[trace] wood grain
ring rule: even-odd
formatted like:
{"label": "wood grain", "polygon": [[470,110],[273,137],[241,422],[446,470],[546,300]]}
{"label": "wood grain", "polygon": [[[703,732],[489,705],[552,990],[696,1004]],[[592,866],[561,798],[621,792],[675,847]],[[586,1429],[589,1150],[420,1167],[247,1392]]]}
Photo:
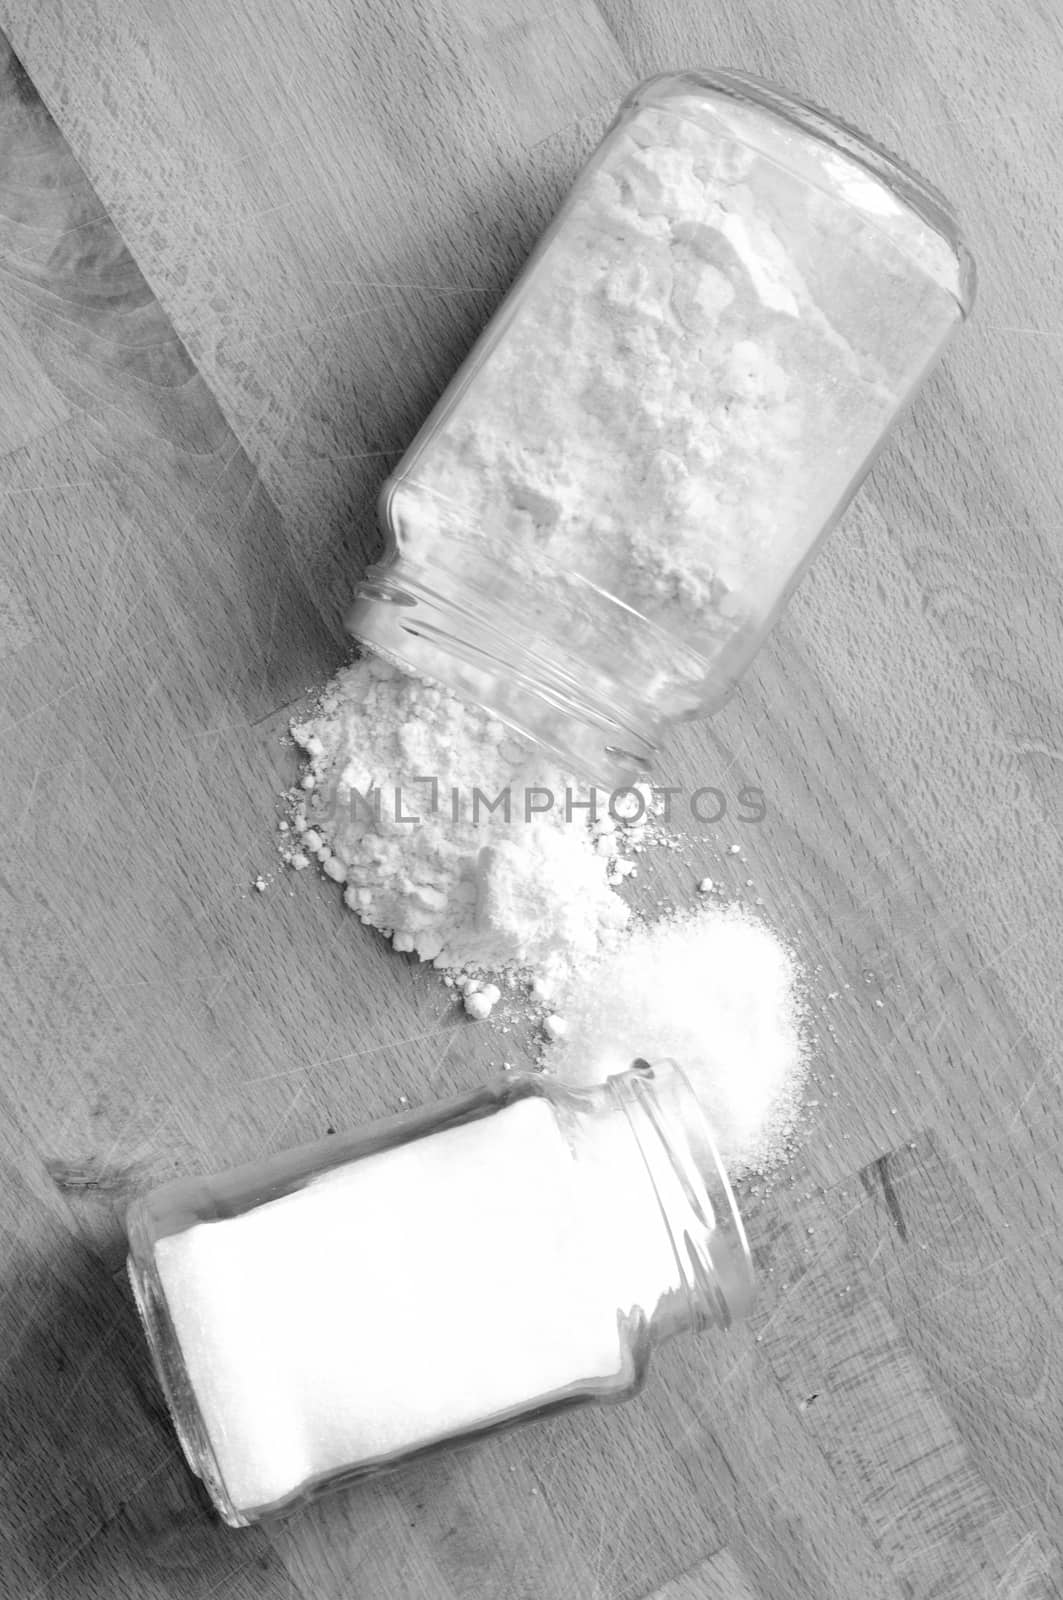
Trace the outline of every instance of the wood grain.
{"label": "wood grain", "polygon": [[[30,76],[5,54],[0,115],[0,701],[3,731],[0,956],[8,1042],[0,1091],[0,1337],[6,1431],[0,1583],[21,1596],[426,1597],[443,1600],[1040,1600],[1063,1593],[1063,1409],[1058,1342],[1063,1221],[1063,665],[1058,448],[1060,25],[1048,8],[855,0],[846,10],[768,0],[741,6],[582,0],[543,11],[525,0],[169,7],[156,0],[0,2],[0,19]],[[252,1535],[220,1530],[179,1465],[119,1277],[127,1197],[173,1171],[205,1170],[476,1081],[501,1060],[527,1061],[533,1041],[465,1024],[439,982],[371,939],[322,887],[273,869],[275,799],[295,768],[286,718],[344,656],[339,621],[374,534],[375,491],[497,301],[627,87],[650,71],[703,62],[757,70],[843,113],[919,166],[957,202],[982,272],[979,306],[725,713],[676,737],[662,756],[661,782],[763,788],[769,811],[761,827],[680,825],[681,849],[644,858],[633,896],[644,906],[687,902],[705,873],[763,905],[804,961],[817,1054],[802,1139],[787,1173],[742,1194],[762,1281],[755,1319],[729,1339],[673,1343],[634,1405],[557,1420],[357,1490]]]}

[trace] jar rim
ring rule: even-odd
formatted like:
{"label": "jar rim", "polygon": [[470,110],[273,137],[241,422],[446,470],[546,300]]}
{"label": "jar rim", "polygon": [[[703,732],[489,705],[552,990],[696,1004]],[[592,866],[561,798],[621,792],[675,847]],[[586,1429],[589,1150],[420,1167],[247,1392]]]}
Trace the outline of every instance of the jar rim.
{"label": "jar rim", "polygon": [[[750,1247],[734,1192],[707,1116],[692,1083],[680,1065],[668,1057],[651,1062],[637,1057],[626,1071],[609,1077],[606,1085],[625,1108],[652,1177],[655,1164],[666,1160],[682,1195],[685,1216],[661,1202],[692,1305],[694,1326],[729,1326],[747,1316],[753,1300],[754,1277]],[[640,1131],[647,1123],[656,1143],[647,1143]],[[632,1118],[632,1111],[642,1111],[643,1117]]]}

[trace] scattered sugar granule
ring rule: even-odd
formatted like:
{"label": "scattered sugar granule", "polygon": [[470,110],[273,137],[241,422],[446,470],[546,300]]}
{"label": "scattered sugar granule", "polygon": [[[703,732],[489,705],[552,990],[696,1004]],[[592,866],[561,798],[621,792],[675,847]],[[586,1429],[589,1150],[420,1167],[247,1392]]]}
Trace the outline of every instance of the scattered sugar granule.
{"label": "scattered sugar granule", "polygon": [[741,909],[707,902],[648,924],[633,924],[614,946],[574,975],[557,999],[567,1027],[560,1033],[545,1025],[551,1039],[542,1061],[546,1069],[573,1083],[596,1082],[629,1066],[633,1058],[674,1059],[693,1081],[730,1175],[768,1170],[784,1157],[798,1111],[806,1073],[806,1052],[802,1027],[805,1010],[794,956],[769,928]]}
{"label": "scattered sugar granule", "polygon": [[703,894],[708,894],[712,892],[715,884],[711,878],[706,877],[701,879],[697,886],[698,893]]}

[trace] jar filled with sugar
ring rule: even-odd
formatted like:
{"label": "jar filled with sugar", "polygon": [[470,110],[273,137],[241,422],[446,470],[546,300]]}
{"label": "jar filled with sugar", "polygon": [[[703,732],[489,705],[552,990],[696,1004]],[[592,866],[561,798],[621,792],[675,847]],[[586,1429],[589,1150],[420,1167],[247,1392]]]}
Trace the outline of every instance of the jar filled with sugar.
{"label": "jar filled with sugar", "polygon": [[128,1215],[130,1281],[185,1456],[227,1524],[241,1527],[363,1476],[579,1402],[622,1400],[640,1390],[655,1347],[676,1332],[727,1327],[747,1311],[753,1286],[748,1246],[731,1189],[694,1091],[677,1064],[638,1062],[595,1088],[573,1089],[537,1074],[510,1074],[477,1091],[210,1178],[174,1181],[134,1203]]}
{"label": "jar filled with sugar", "polygon": [[347,621],[352,634],[397,662],[483,706],[610,790],[644,773],[670,724],[708,716],[724,703],[812,557],[974,302],[975,271],[946,200],[915,173],[844,123],[761,80],[731,71],[697,71],[653,77],[631,93],[523,270],[383,489],[380,504],[387,551],[362,582]]}

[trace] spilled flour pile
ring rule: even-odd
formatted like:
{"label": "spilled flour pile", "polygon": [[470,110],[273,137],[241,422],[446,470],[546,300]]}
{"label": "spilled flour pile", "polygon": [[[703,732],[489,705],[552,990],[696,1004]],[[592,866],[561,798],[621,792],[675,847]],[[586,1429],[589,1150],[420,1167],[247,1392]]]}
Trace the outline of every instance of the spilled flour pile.
{"label": "spilled flour pile", "polygon": [[695,909],[648,921],[633,918],[617,888],[635,869],[633,856],[662,833],[653,819],[649,785],[622,795],[599,791],[594,815],[585,805],[591,792],[490,714],[374,655],[346,666],[324,690],[313,716],[291,729],[307,760],[287,832],[286,860],[298,871],[315,859],[362,921],[389,937],[396,948],[431,962],[462,995],[469,1016],[486,1019],[508,984],[527,992],[547,1040],[542,1067],[572,1083],[596,1083],[638,1057],[675,1059],[692,1079],[732,1173],[765,1171],[782,1159],[797,1114],[805,1073],[797,970],[793,958],[766,925],[741,909],[703,897]]}
{"label": "spilled flour pile", "polygon": [[565,1026],[547,1045],[544,1067],[572,1083],[594,1083],[628,1066],[634,1056],[676,1060],[691,1080],[711,1124],[725,1164],[732,1176],[769,1169],[782,1157],[799,1108],[806,1068],[798,974],[793,956],[764,924],[735,906],[708,905],[633,927],[573,978],[557,998]]}
{"label": "spilled flour pile", "polygon": [[344,901],[364,922],[389,936],[395,946],[443,969],[518,973],[546,984],[558,981],[575,966],[594,957],[606,933],[624,926],[629,910],[614,888],[632,868],[618,853],[619,829],[602,795],[597,824],[588,824],[587,790],[484,711],[371,655],[344,668],[325,690],[314,716],[291,730],[309,760],[293,822],[300,839],[287,858],[298,869],[315,856],[328,876],[344,885]]}

